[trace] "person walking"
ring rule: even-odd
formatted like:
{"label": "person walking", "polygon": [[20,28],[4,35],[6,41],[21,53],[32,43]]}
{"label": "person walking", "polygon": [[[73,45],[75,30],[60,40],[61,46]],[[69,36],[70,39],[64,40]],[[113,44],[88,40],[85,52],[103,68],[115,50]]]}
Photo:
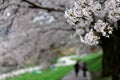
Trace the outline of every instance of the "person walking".
{"label": "person walking", "polygon": [[85,62],[83,62],[83,68],[82,66],[83,76],[86,77],[87,75],[87,69],[88,71],[87,66]]}
{"label": "person walking", "polygon": [[77,77],[80,69],[79,60],[77,61],[76,62],[74,66],[74,69],[76,77]]}
{"label": "person walking", "polygon": [[85,62],[81,61],[79,61],[79,67],[82,72],[83,72],[83,76],[86,77],[87,70],[87,66]]}

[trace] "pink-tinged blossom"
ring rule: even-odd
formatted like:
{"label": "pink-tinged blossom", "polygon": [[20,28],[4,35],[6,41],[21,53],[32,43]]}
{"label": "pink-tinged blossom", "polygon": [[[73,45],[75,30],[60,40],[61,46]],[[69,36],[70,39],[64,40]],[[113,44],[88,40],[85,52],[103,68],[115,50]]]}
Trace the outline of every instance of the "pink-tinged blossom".
{"label": "pink-tinged blossom", "polygon": [[105,10],[109,11],[112,10],[113,10],[119,7],[120,3],[120,0],[107,0],[105,3]]}
{"label": "pink-tinged blossom", "polygon": [[92,10],[95,16],[100,17],[104,17],[105,16],[105,12],[102,8],[101,4],[97,1],[95,1],[91,7],[92,7]]}
{"label": "pink-tinged blossom", "polygon": [[76,0],[77,3],[82,6],[86,6],[87,2],[87,0]]}
{"label": "pink-tinged blossom", "polygon": [[120,3],[120,0],[107,0],[105,3],[105,10],[106,10],[108,14],[107,18],[108,16],[109,21],[115,22],[119,20],[120,20],[120,5],[119,7]]}
{"label": "pink-tinged blossom", "polygon": [[78,20],[78,19],[74,14],[74,9],[70,9],[67,11],[65,11],[65,18],[67,18],[67,22],[71,24],[71,25],[75,25],[75,22],[79,21]]}
{"label": "pink-tinged blossom", "polygon": [[[76,34],[80,36],[82,35],[83,37],[80,37],[80,40],[84,43],[91,45],[99,44],[98,43],[98,39],[100,39],[100,36],[109,37],[110,37],[110,34],[112,34],[113,28],[117,28],[110,25],[115,24],[116,24],[117,21],[120,20],[120,0],[103,0],[105,1],[97,0],[98,1],[92,0],[75,0],[74,7],[65,12],[65,17],[67,18],[67,22],[68,22],[73,25],[76,25]],[[84,30],[83,31],[85,36],[83,36],[84,35],[80,33],[83,32],[80,30]],[[85,32],[86,32],[88,33],[85,34]],[[106,22],[103,22],[104,21]],[[91,29],[92,28],[94,29]]]}
{"label": "pink-tinged blossom", "polygon": [[111,29],[113,28],[109,26],[108,23],[103,22],[102,20],[98,20],[97,23],[96,22],[94,28],[96,31],[97,32],[102,34],[102,36],[108,37],[109,35],[107,34],[112,34],[113,29]]}
{"label": "pink-tinged blossom", "polygon": [[119,8],[109,11],[108,18],[110,19],[114,22],[118,21],[119,19],[120,21],[120,8]]}
{"label": "pink-tinged blossom", "polygon": [[82,7],[76,2],[74,3],[75,7],[73,8],[74,12],[73,12],[75,16],[80,18],[83,17],[82,11]]}
{"label": "pink-tinged blossom", "polygon": [[85,37],[80,36],[81,43],[82,42],[86,44],[93,45],[94,45],[98,44],[98,40],[101,38],[95,35],[94,34],[93,30],[89,30],[91,31],[84,36]]}
{"label": "pink-tinged blossom", "polygon": [[108,10],[113,10],[115,8],[116,4],[115,5],[115,0],[107,0],[105,3],[105,10],[110,11]]}
{"label": "pink-tinged blossom", "polygon": [[88,5],[92,5],[93,1],[94,0],[76,0],[77,3],[84,7]]}
{"label": "pink-tinged blossom", "polygon": [[92,11],[90,7],[85,7],[87,8],[83,8],[82,11],[83,16],[88,17],[92,17],[91,14],[92,16]]}

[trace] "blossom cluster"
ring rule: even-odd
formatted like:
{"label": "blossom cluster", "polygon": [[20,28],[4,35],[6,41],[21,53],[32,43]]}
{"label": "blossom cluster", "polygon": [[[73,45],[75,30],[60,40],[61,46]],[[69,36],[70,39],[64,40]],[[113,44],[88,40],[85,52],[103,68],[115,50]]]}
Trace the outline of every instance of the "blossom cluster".
{"label": "blossom cluster", "polygon": [[[105,23],[102,20],[98,20],[97,23],[95,23],[95,25],[94,25],[93,29],[90,30],[90,32],[86,33],[84,37],[80,36],[80,40],[81,40],[81,42],[85,43],[90,45],[95,45],[99,43],[98,41],[99,41],[100,38],[100,36],[105,36],[105,37],[109,37],[109,34],[112,34],[113,28],[109,26],[108,23]],[[94,29],[94,30],[93,29]],[[100,35],[101,34],[101,35]]]}
{"label": "blossom cluster", "polygon": [[112,34],[113,28],[109,26],[109,24],[108,23],[104,23],[102,20],[98,20],[96,24],[95,22],[94,30],[95,28],[95,31],[102,34],[102,36],[109,37],[109,34]]}
{"label": "blossom cluster", "polygon": [[[82,27],[86,27],[84,26],[90,25],[90,24],[93,20],[91,16],[92,13],[89,11],[91,9],[84,7],[86,8],[81,8],[85,5],[82,4],[80,7],[80,2],[75,2],[75,7],[65,12],[65,16],[70,24],[76,25],[75,24],[77,23],[75,22],[80,23],[78,24]],[[81,3],[82,3],[82,2],[81,1]],[[82,5],[83,5],[83,6],[82,7]]]}
{"label": "blossom cluster", "polygon": [[[76,34],[79,35],[81,42],[91,45],[95,45],[99,43],[98,42],[101,36],[107,37],[111,37],[108,35],[112,34],[113,28],[115,27],[111,26],[111,25],[115,23],[119,20],[120,20],[120,0],[75,0],[74,7],[66,11],[65,12],[65,18],[67,18],[67,22],[71,24],[71,25],[75,25],[76,26],[77,24],[76,30]],[[87,32],[86,34],[84,33]]]}
{"label": "blossom cluster", "polygon": [[107,16],[109,19],[110,20],[113,22],[115,22],[120,19],[120,0],[107,0],[105,3],[105,9],[108,13],[108,16]]}
{"label": "blossom cluster", "polygon": [[87,33],[84,37],[80,36],[80,38],[81,42],[82,42],[89,45],[94,45],[98,44],[98,39],[99,41],[100,37],[96,36],[93,31],[92,28],[89,33]]}

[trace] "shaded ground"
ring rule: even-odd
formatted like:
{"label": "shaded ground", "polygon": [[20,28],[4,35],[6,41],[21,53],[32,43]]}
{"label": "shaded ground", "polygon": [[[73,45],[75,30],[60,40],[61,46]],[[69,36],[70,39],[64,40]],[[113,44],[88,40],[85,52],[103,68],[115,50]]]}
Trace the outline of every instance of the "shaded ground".
{"label": "shaded ground", "polygon": [[87,72],[87,77],[83,77],[83,73],[84,72],[80,71],[78,77],[76,77],[74,71],[71,71],[71,72],[61,79],[62,80],[91,80],[91,77],[89,72]]}

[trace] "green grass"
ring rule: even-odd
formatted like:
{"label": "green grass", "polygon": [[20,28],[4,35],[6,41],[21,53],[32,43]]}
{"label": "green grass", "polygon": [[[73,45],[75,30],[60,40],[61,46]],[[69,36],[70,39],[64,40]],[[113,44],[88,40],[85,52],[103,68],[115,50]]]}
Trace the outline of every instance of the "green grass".
{"label": "green grass", "polygon": [[89,71],[94,72],[98,72],[102,71],[102,53],[100,51],[99,53],[95,53],[87,55],[83,56],[85,57],[79,58],[73,58],[73,60],[80,60],[86,62],[88,67]]}
{"label": "green grass", "polygon": [[17,77],[7,79],[10,80],[59,80],[61,78],[70,71],[72,70],[72,66],[66,66],[64,67],[59,67],[55,70],[52,70],[50,69],[46,71],[44,71],[40,74],[34,73],[35,72],[29,73],[27,73],[19,76]]}
{"label": "green grass", "polygon": [[88,67],[89,71],[98,72],[102,71],[102,54],[94,54],[92,57],[91,54],[89,58],[81,59],[86,62]]}
{"label": "green grass", "polygon": [[[73,65],[70,66],[59,67],[55,70],[53,70],[49,69],[44,71],[40,74],[34,73],[36,72],[28,73],[24,74],[17,77],[7,79],[10,80],[60,80],[60,78],[61,78],[71,71],[73,69]],[[102,69],[101,65],[102,63],[102,54],[99,53],[97,54],[98,53],[94,54],[95,53],[91,54],[85,56],[81,58],[72,58],[74,60],[79,60],[80,59],[81,61],[85,61],[87,64],[89,71],[94,72],[100,72]]]}

